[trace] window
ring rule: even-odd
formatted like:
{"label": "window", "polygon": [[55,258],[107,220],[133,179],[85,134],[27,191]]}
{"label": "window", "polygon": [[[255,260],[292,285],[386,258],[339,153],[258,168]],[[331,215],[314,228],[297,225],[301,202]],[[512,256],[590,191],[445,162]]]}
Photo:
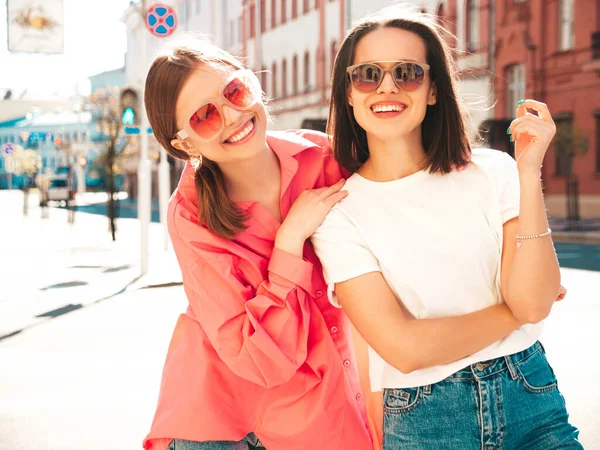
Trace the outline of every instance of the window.
{"label": "window", "polygon": [[596,173],[600,174],[600,112],[599,110],[596,114],[595,118],[596,126]]}
{"label": "window", "polygon": [[272,67],[272,84],[271,97],[276,99],[277,95],[277,67],[276,62],[273,62]]}
{"label": "window", "polygon": [[281,22],[282,24],[286,23],[287,15],[287,7],[286,9],[287,0],[281,0]]}
{"label": "window", "polygon": [[444,19],[444,4],[442,3],[440,3],[437,8],[436,11],[436,21],[438,25],[443,25]]}
{"label": "window", "polygon": [[303,0],[303,12],[304,14],[308,13],[310,8],[309,5],[309,0]]}
{"label": "window", "polygon": [[250,32],[249,34],[251,39],[255,38],[256,32],[256,9],[254,4],[253,3],[250,7]]}
{"label": "window", "polygon": [[292,10],[291,13],[292,20],[297,18],[297,0],[292,0],[291,5]]}
{"label": "window", "polygon": [[297,94],[298,92],[298,56],[294,54],[293,58],[292,67],[292,88],[293,94]]}
{"label": "window", "polygon": [[337,55],[338,47],[337,41],[334,40],[331,44],[330,51],[330,73],[333,73],[333,71],[336,55]]}
{"label": "window", "polygon": [[260,0],[260,25],[261,33],[264,33],[266,29],[266,9],[265,0]]}
{"label": "window", "polygon": [[234,20],[230,20],[229,27],[230,28],[229,33],[229,43],[232,44],[236,42],[237,42],[235,38],[235,31],[236,23],[235,18]]}
{"label": "window", "polygon": [[282,62],[282,78],[281,93],[284,98],[287,94],[287,60],[284,58]]}
{"label": "window", "polygon": [[479,17],[478,4],[477,0],[467,0],[466,5],[466,12],[467,16],[466,25],[467,30],[466,45],[468,51],[477,51],[479,44]]}
{"label": "window", "polygon": [[508,79],[507,91],[508,95],[507,100],[507,109],[506,113],[507,117],[514,117],[516,110],[518,101],[525,98],[525,89],[526,85],[525,68],[523,64],[516,64],[509,67],[507,71],[507,81]]}
{"label": "window", "polygon": [[277,17],[276,12],[276,8],[277,0],[271,0],[271,28],[275,28],[277,24],[277,20],[276,19]]}
{"label": "window", "polygon": [[555,175],[560,176],[567,176],[571,174],[572,162],[572,155],[567,153],[565,147],[569,147],[573,144],[560,146],[560,141],[572,141],[573,131],[573,116],[569,113],[564,114],[559,118],[555,118],[556,134],[554,142],[556,161],[556,166]]}
{"label": "window", "polygon": [[310,90],[309,82],[310,84],[310,56],[308,51],[306,51],[304,57],[304,76],[303,80],[305,88],[304,87],[305,91],[306,92]]}
{"label": "window", "polygon": [[564,51],[572,49],[574,46],[574,0],[559,0],[559,16],[560,20],[559,27],[559,50]]}
{"label": "window", "polygon": [[265,66],[263,65],[261,68],[260,77],[260,79],[261,89],[264,91],[262,92],[266,91],[267,83],[267,70]]}

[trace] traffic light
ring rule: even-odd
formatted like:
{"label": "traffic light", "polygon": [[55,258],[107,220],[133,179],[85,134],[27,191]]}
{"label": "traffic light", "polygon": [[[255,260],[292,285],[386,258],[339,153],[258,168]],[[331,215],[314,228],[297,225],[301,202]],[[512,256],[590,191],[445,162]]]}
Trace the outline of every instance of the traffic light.
{"label": "traffic light", "polygon": [[136,125],[139,121],[137,112],[139,109],[139,95],[137,90],[130,87],[126,87],[121,90],[120,95],[121,117],[123,125]]}
{"label": "traffic light", "polygon": [[125,125],[133,125],[135,121],[135,112],[132,107],[128,107],[124,109],[122,117],[122,123]]}

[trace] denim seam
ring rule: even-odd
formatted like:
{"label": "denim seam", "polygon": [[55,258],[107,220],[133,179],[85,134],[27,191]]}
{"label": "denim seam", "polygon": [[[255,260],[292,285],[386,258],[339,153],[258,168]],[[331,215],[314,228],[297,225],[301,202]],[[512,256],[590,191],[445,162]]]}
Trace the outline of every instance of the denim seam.
{"label": "denim seam", "polygon": [[[558,386],[556,378],[553,383],[546,386],[538,387],[533,386],[529,384],[520,367],[522,363],[528,360],[532,356],[539,352],[541,347],[537,349],[525,358],[524,358],[517,363],[516,366],[519,372],[521,381],[526,391],[533,394],[542,394],[552,392],[556,390]],[[550,369],[551,373],[554,374],[546,359],[542,353],[540,354]]]}
{"label": "denim seam", "polygon": [[[396,408],[387,406],[384,398],[384,412],[396,415],[400,415],[407,414],[416,408],[421,402],[423,398],[423,389],[420,387],[418,387],[416,396],[414,401],[408,405],[404,407]],[[388,396],[390,391],[394,390],[389,388],[388,392]]]}

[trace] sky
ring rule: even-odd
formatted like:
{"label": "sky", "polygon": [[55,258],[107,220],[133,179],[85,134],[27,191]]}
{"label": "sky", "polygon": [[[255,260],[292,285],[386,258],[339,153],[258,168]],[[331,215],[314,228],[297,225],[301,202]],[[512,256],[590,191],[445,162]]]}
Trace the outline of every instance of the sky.
{"label": "sky", "polygon": [[26,89],[28,98],[51,96],[56,93],[67,95],[73,94],[77,83],[92,75],[105,71],[123,67],[126,48],[126,29],[121,19],[131,0],[64,0],[64,45],[65,53],[61,55],[10,53],[7,48],[7,1],[0,2],[0,93],[10,87],[16,95]]}

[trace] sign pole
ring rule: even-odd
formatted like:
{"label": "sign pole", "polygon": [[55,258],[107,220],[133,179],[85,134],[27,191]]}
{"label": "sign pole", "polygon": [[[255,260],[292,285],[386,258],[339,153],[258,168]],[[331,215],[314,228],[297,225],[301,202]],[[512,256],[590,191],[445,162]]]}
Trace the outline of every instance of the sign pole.
{"label": "sign pole", "polygon": [[[144,11],[146,11],[146,15],[145,19],[148,30],[155,36],[160,38],[167,37],[174,33],[177,27],[178,21],[175,11],[172,7],[162,4],[156,4],[146,9],[144,0]],[[161,147],[160,152],[160,159],[158,171],[159,179],[159,213],[163,231],[164,248],[167,250],[169,246],[169,239],[167,225],[167,214],[168,202],[170,194],[170,173],[166,150]],[[142,123],[142,144],[144,141],[144,134],[147,142],[147,119],[144,112],[143,117],[146,121]]]}
{"label": "sign pole", "polygon": [[[149,242],[149,225],[151,217],[151,163],[148,157],[148,120],[144,105],[140,112],[141,119],[140,140],[140,159],[138,169],[138,216],[140,223],[140,275],[142,276],[148,273]],[[148,68],[147,56],[148,52],[147,47],[147,35],[144,31],[142,34],[142,44],[141,55],[144,79]],[[146,0],[142,1],[144,21],[146,17]],[[142,82],[141,91],[143,100],[144,97],[144,82]]]}

